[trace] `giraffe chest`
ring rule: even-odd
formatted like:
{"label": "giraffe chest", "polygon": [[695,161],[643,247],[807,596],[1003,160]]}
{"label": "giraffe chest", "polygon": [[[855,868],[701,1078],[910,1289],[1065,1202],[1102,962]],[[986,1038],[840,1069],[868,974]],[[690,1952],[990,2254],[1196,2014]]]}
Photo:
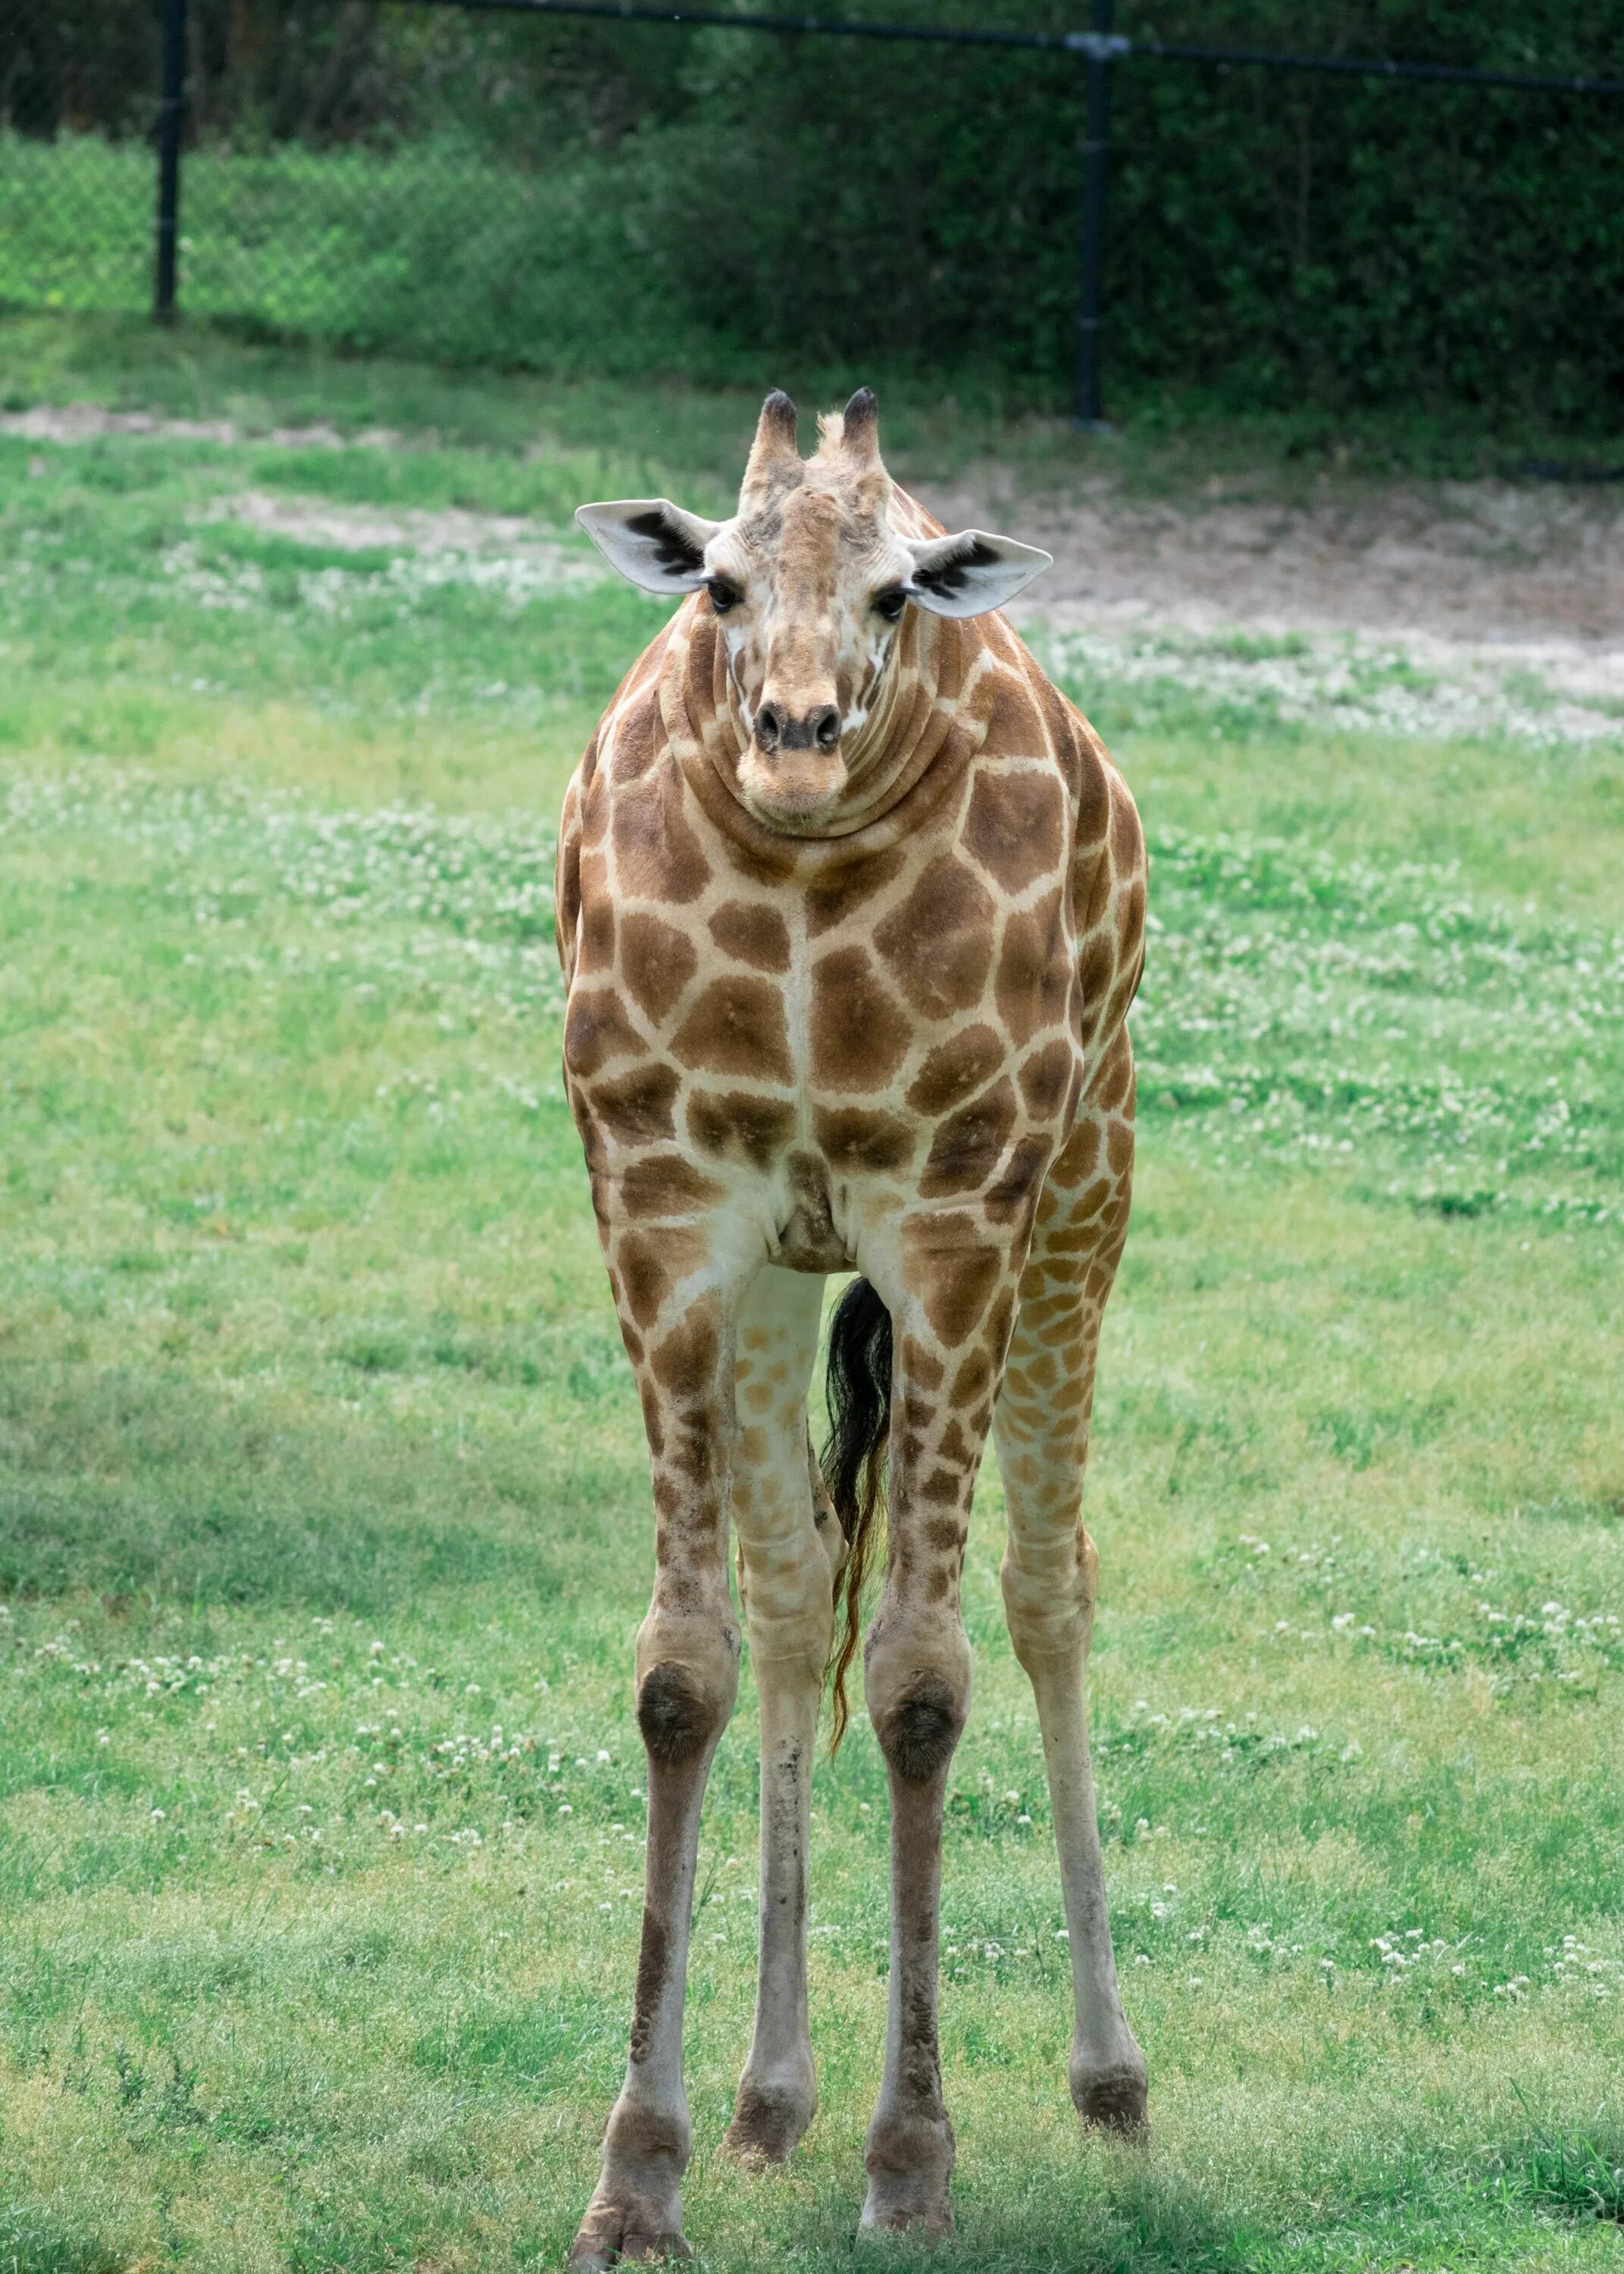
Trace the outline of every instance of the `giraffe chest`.
{"label": "giraffe chest", "polygon": [[1032,1200],[1071,1115],[1080,1079],[1076,944],[1060,831],[1022,850],[1013,891],[977,861],[959,830],[903,855],[890,853],[827,882],[747,879],[695,831],[700,859],[680,880],[686,899],[629,889],[613,861],[582,859],[580,916],[566,1028],[566,1068],[603,1209],[620,1215],[646,1186],[665,1210],[688,1190],[757,1216],[779,1261],[808,1270],[834,1270],[851,1261],[860,1223],[874,1207],[972,1201],[1015,1216]]}

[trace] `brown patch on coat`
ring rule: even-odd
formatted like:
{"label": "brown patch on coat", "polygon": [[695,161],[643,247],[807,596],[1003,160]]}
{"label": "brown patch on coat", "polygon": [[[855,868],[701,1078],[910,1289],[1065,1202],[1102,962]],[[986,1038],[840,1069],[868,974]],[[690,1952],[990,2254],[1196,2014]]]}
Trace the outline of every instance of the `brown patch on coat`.
{"label": "brown patch on coat", "polygon": [[766,904],[731,901],[714,910],[709,921],[710,930],[718,945],[732,957],[766,973],[785,973],[790,967],[790,942],[788,928],[780,912]]}
{"label": "brown patch on coat", "polygon": [[1005,1030],[1016,1046],[1023,1045],[1041,1028],[1060,1023],[1065,1017],[1073,979],[1061,922],[1061,898],[1056,891],[1029,910],[1011,915],[1006,922],[996,983],[996,1002]]}
{"label": "brown patch on coat", "polygon": [[619,1179],[617,1187],[621,1210],[633,1218],[680,1217],[718,1204],[726,1196],[726,1188],[701,1173],[680,1153],[663,1153],[634,1161]]}
{"label": "brown patch on coat", "polygon": [[720,1349],[719,1306],[715,1298],[695,1306],[680,1324],[654,1347],[649,1364],[654,1375],[673,1399],[687,1405],[702,1403],[714,1386]]}
{"label": "brown patch on coat", "polygon": [[555,870],[554,890],[556,915],[555,937],[561,968],[568,972],[578,926],[581,904],[580,870],[580,847],[577,836],[568,829],[568,821],[560,839]]}
{"label": "brown patch on coat", "polygon": [[876,855],[854,862],[808,887],[806,898],[808,935],[815,938],[833,929],[894,880],[906,864],[902,850],[893,847]]}
{"label": "brown patch on coat", "polygon": [[622,973],[627,988],[651,1023],[658,1027],[668,1017],[697,969],[698,957],[691,940],[682,932],[657,916],[635,911],[622,919]]}
{"label": "brown patch on coat", "polygon": [[912,1005],[922,1015],[936,1020],[971,1007],[981,998],[991,958],[996,912],[990,894],[961,862],[949,855],[929,863],[906,897],[876,929],[875,945]]}
{"label": "brown patch on coat", "polygon": [[1017,1076],[1024,1103],[1034,1119],[1052,1120],[1059,1115],[1072,1073],[1076,1056],[1069,1042],[1056,1040],[1045,1044],[1023,1061]]}
{"label": "brown patch on coat", "polygon": [[978,770],[965,825],[964,842],[972,854],[1009,895],[1019,895],[1041,877],[1058,867],[1065,851],[1065,809],[1061,783],[1053,772],[1034,768],[1006,772],[986,765]]}
{"label": "brown patch on coat", "polygon": [[620,1276],[625,1302],[637,1325],[645,1329],[652,1324],[664,1300],[678,1280],[698,1267],[706,1254],[706,1243],[697,1233],[667,1226],[656,1232],[633,1231],[623,1235],[617,1246],[615,1261]]}
{"label": "brown patch on coat", "polygon": [[1124,1036],[1119,1038],[1112,1049],[1092,1093],[1091,1102],[1098,1110],[1108,1112],[1119,1112],[1128,1106],[1134,1089],[1134,1068],[1132,1050]]}
{"label": "brown patch on coat", "polygon": [[911,1041],[911,1027],[900,1006],[883,986],[865,950],[855,946],[833,951],[813,966],[811,993],[811,1070],[814,1081],[821,1088],[863,1092],[881,1088],[897,1071]]}
{"label": "brown patch on coat", "polygon": [[982,1205],[989,1220],[1005,1225],[1034,1210],[1051,1149],[1049,1139],[1030,1134],[1016,1143],[996,1183],[984,1194]]}
{"label": "brown patch on coat", "polygon": [[612,1059],[647,1050],[645,1041],[629,1020],[620,998],[612,988],[599,987],[572,991],[566,1020],[563,1057],[568,1072],[576,1080],[588,1080]]}
{"label": "brown patch on coat", "polygon": [[1142,831],[1132,800],[1113,787],[1109,841],[1112,863],[1117,877],[1123,880],[1136,875],[1144,863],[1144,843]]}
{"label": "brown patch on coat", "polygon": [[980,1188],[994,1172],[1015,1126],[1017,1108],[1013,1088],[1006,1077],[970,1104],[947,1118],[938,1127],[918,1186],[921,1197],[929,1198]]}
{"label": "brown patch on coat", "polygon": [[904,1227],[902,1244],[904,1283],[920,1297],[929,1322],[938,1342],[949,1350],[965,1342],[981,1320],[1004,1267],[1002,1250],[979,1243],[977,1220],[965,1213],[910,1220]]}
{"label": "brown patch on coat", "polygon": [[906,1102],[916,1112],[935,1116],[957,1106],[990,1079],[1004,1063],[1006,1045],[989,1026],[975,1024],[949,1037],[931,1050],[906,1094]]}
{"label": "brown patch on coat", "polygon": [[611,760],[612,777],[618,786],[635,782],[647,774],[664,749],[665,738],[656,700],[651,696],[640,702],[623,706],[615,715]]}
{"label": "brown patch on coat", "polygon": [[855,1108],[819,1109],[813,1112],[813,1133],[831,1169],[843,1175],[891,1171],[904,1166],[912,1157],[914,1138],[911,1126],[896,1115]]}
{"label": "brown patch on coat", "polygon": [[672,1051],[684,1064],[714,1073],[746,1074],[789,1085],[794,1076],[780,990],[763,979],[728,973],[710,982],[695,999],[671,1040]]}
{"label": "brown patch on coat", "polygon": [[1036,690],[1043,684],[1041,679],[1011,672],[1002,674],[997,683],[997,697],[990,737],[1003,758],[1044,758],[1049,755],[1052,737]]}
{"label": "brown patch on coat", "polygon": [[957,1416],[951,1419],[943,1434],[938,1449],[943,1461],[957,1464],[962,1468],[968,1468],[976,1457],[966,1436]]}
{"label": "brown patch on coat", "polygon": [[1086,857],[1079,855],[1073,868],[1072,893],[1075,919],[1079,932],[1094,930],[1102,922],[1110,900],[1114,877],[1108,849],[1102,844],[1092,849]]}
{"label": "brown patch on coat", "polygon": [[766,1171],[793,1134],[796,1118],[794,1107],[786,1101],[763,1097],[746,1092],[695,1091],[688,1101],[687,1121],[689,1134],[702,1151],[717,1157],[738,1158],[760,1171]]}
{"label": "brown patch on coat", "polygon": [[583,907],[579,935],[578,969],[584,974],[611,969],[614,960],[615,930],[613,907],[605,898],[594,898]]}
{"label": "brown patch on coat", "polygon": [[1094,1173],[1101,1152],[1101,1131],[1099,1123],[1091,1117],[1078,1121],[1070,1138],[1051,1167],[1049,1183],[1058,1188],[1071,1188]]}
{"label": "brown patch on coat", "polygon": [[956,1407],[966,1408],[974,1404],[983,1395],[992,1378],[992,1362],[985,1351],[978,1349],[968,1355],[959,1367],[951,1392],[951,1402]]}
{"label": "brown patch on coat", "polygon": [[681,905],[690,903],[703,892],[711,874],[701,844],[685,813],[680,779],[673,765],[620,790],[613,807],[612,829],[619,897]]}
{"label": "brown patch on coat", "polygon": [[653,1063],[590,1085],[588,1091],[592,1116],[602,1128],[623,1143],[635,1144],[671,1138],[674,1133],[672,1108],[680,1086],[680,1077],[672,1066]]}
{"label": "brown patch on coat", "polygon": [[923,1390],[929,1392],[939,1389],[944,1378],[945,1369],[942,1360],[929,1346],[912,1336],[903,1337],[902,1358],[905,1374],[910,1382],[917,1382]]}
{"label": "brown patch on coat", "polygon": [[1103,999],[1116,968],[1116,947],[1115,940],[1104,932],[1095,931],[1081,945],[1078,959],[1078,975],[1085,1009],[1096,1011],[1102,1006]]}
{"label": "brown patch on coat", "polygon": [[[664,1419],[657,1390],[653,1382],[645,1379],[639,1382],[639,1395],[650,1451],[657,1461],[665,1451]],[[641,1337],[636,1337],[634,1329],[623,1326],[623,1338],[634,1365],[639,1364],[643,1348]],[[636,1353],[631,1352],[634,1337],[636,1342]]]}

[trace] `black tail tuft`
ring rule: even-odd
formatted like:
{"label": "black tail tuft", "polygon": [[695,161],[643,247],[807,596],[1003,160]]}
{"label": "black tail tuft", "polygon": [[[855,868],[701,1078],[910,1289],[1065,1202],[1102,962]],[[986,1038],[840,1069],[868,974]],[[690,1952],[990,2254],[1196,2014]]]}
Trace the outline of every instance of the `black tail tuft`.
{"label": "black tail tuft", "polygon": [[860,1637],[861,1596],[874,1544],[876,1517],[882,1513],[891,1389],[892,1337],[890,1314],[871,1284],[859,1278],[848,1287],[834,1312],[829,1336],[826,1387],[831,1428],[820,1461],[825,1483],[847,1544],[847,1557],[839,1585],[843,1613],[832,1658],[833,1716],[831,1752],[838,1749],[849,1719],[845,1686]]}

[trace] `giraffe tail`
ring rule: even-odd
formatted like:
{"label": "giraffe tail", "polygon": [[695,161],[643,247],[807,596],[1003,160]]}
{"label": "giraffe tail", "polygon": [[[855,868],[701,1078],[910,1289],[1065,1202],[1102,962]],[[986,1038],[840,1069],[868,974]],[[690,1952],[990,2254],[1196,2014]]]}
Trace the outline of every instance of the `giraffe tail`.
{"label": "giraffe tail", "polygon": [[884,1503],[884,1481],[891,1389],[892,1337],[890,1314],[872,1286],[861,1277],[848,1286],[835,1310],[829,1333],[826,1384],[831,1430],[820,1459],[825,1484],[846,1542],[846,1560],[837,1585],[839,1612],[830,1669],[832,1690],[831,1755],[838,1750],[849,1720],[845,1685],[860,1639],[861,1593]]}

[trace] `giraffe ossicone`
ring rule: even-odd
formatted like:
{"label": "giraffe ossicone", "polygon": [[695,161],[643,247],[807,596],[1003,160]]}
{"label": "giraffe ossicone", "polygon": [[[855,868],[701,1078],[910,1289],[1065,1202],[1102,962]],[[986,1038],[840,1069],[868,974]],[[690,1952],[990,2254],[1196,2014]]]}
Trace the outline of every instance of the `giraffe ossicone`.
{"label": "giraffe ossicone", "polygon": [[[681,2074],[682,2014],[701,1803],[713,1751],[734,1702],[741,1641],[727,1574],[730,1532],[761,1710],[760,1969],[754,2035],[725,2147],[753,2161],[788,2157],[816,2109],[806,1983],[809,1784],[826,1670],[851,1660],[883,1464],[889,1479],[884,1577],[863,1648],[864,1697],[890,1780],[892,1851],[890,1999],[883,2074],[868,2141],[865,2225],[945,2230],[954,2139],[942,2095],[936,2022],[938,1906],[945,1781],[969,1709],[971,1663],[959,1600],[972,1490],[989,1436],[995,1438],[1010,1516],[1002,1583],[1013,1645],[1034,1687],[1056,1837],[1075,1996],[1070,2087],[1086,2120],[1131,2130],[1144,2121],[1146,2066],[1123,2012],[1112,1957],[1084,1710],[1096,1558],[1080,1515],[1098,1329],[1126,1233],[1133,1147],[1133,1065],[1125,1020],[1143,961],[1146,859],[1133,802],[1098,740],[996,611],[1049,557],[988,531],[944,531],[885,472],[873,395],[861,390],[802,460],[789,398],[766,398],[733,517],[711,523],[661,499],[583,507],[582,525],[634,584],[684,599],[620,686],[567,792],[555,893],[567,992],[564,1061],[615,1304],[645,1414],[656,1522],[654,1599],[635,1641],[636,1702],[649,1765],[646,1898],[628,2065],[573,2264],[683,2253],[679,2187],[692,2142]],[[830,1359],[838,1424],[824,1476],[806,1416],[827,1274],[860,1273],[834,1316]]]}

